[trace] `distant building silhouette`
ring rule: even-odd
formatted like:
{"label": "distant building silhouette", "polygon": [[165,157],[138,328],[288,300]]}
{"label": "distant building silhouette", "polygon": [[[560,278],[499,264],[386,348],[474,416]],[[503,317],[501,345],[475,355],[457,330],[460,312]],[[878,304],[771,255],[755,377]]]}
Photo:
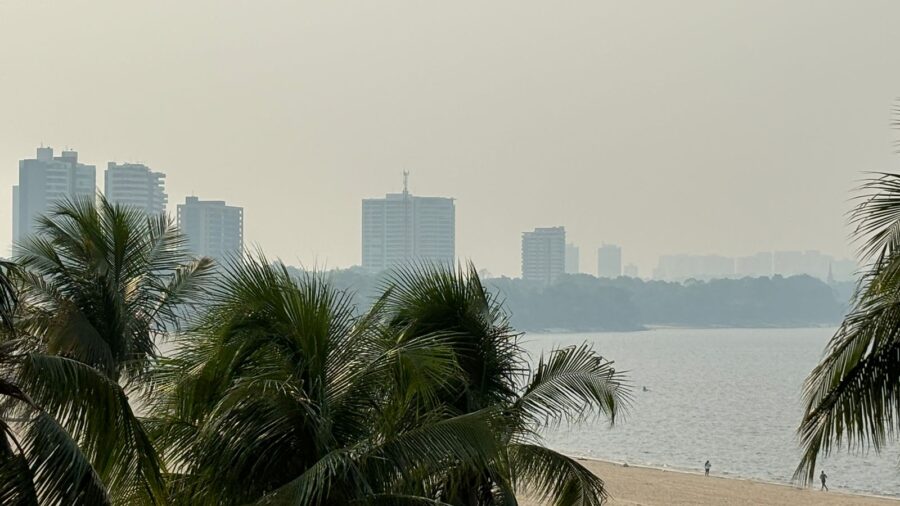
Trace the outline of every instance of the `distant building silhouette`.
{"label": "distant building silhouette", "polygon": [[387,194],[384,198],[371,198],[362,200],[362,266],[369,271],[383,271],[416,260],[452,265],[455,260],[455,203],[453,198],[412,196],[408,191],[408,173],[404,172],[404,188],[402,193]]}
{"label": "distant building silhouette", "polygon": [[784,276],[803,275],[807,275],[824,280],[827,278],[830,265],[833,261],[831,256],[825,255],[818,251],[811,250],[809,251],[776,251],[774,254],[773,266],[774,273]]}
{"label": "distant building silhouette", "polygon": [[564,226],[545,228],[536,228],[530,232],[523,232],[522,237],[521,257],[522,265],[522,279],[549,284],[554,282],[565,272],[566,256],[566,238]]}
{"label": "distant building silhouette", "polygon": [[168,198],[164,188],[165,173],[154,172],[144,164],[127,163],[119,164],[109,161],[105,174],[104,194],[109,202],[116,204],[131,206],[142,210],[148,214],[158,214],[165,211]]}
{"label": "distant building silhouette", "polygon": [[682,254],[678,255],[664,255],[659,258],[658,265],[654,272],[653,278],[668,281],[683,281],[689,279],[703,280],[734,277],[735,271],[735,262],[733,258],[716,255],[693,255]]}
{"label": "distant building silhouette", "polygon": [[639,278],[639,271],[638,267],[634,264],[628,263],[630,264],[625,265],[623,269],[623,275],[627,277],[634,278]]}
{"label": "distant building silhouette", "polygon": [[833,280],[838,282],[858,279],[860,272],[860,266],[856,261],[848,259],[844,259],[840,260],[834,260],[831,265]]}
{"label": "distant building silhouette", "polygon": [[177,205],[177,216],[178,226],[187,238],[189,251],[198,256],[206,256],[219,260],[241,255],[243,248],[243,207],[228,206],[224,201],[203,201],[193,195],[185,198],[185,203]]}
{"label": "distant building silhouette", "polygon": [[707,280],[724,278],[767,277],[777,275],[785,277],[805,275],[827,281],[831,272],[831,280],[837,282],[856,280],[858,273],[858,263],[852,260],[835,260],[832,256],[813,250],[808,251],[789,251],[763,252],[748,256],[733,258],[716,255],[664,255],[659,258],[659,263],[653,274],[654,279],[670,281],[683,281],[687,279]]}
{"label": "distant building silhouette", "polygon": [[95,198],[96,190],[96,166],[78,163],[78,153],[73,150],[63,150],[60,156],[55,156],[52,147],[41,147],[36,149],[36,158],[20,160],[18,185],[13,187],[13,241],[18,242],[34,232],[37,217],[48,213],[56,203],[66,199]]}
{"label": "distant building silhouette", "polygon": [[580,251],[578,246],[572,243],[567,243],[565,251],[565,273],[570,274],[576,274],[580,272]]}
{"label": "distant building silhouette", "polygon": [[616,278],[622,275],[622,262],[621,249],[619,246],[611,244],[603,244],[598,250],[597,259],[597,276],[600,278]]}
{"label": "distant building silhouette", "polygon": [[735,275],[738,277],[770,277],[773,273],[773,256],[771,252],[762,252],[749,256],[739,257],[735,259]]}

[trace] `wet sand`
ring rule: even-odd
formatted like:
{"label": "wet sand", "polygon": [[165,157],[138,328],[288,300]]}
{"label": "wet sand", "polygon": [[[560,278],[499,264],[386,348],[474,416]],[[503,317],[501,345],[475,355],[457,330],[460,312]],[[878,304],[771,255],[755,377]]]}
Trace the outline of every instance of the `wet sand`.
{"label": "wet sand", "polygon": [[[813,489],[802,489],[790,486],[733,478],[718,477],[713,474],[708,478],[699,473],[691,473],[636,466],[625,467],[621,464],[592,460],[579,460],[584,465],[603,478],[612,497],[609,504],[613,506],[673,506],[677,505],[704,506],[784,505],[807,506],[855,505],[870,506],[900,506],[900,500],[845,493],[834,486],[830,492],[820,492],[817,487]],[[533,506],[541,503],[533,501],[524,503]]]}

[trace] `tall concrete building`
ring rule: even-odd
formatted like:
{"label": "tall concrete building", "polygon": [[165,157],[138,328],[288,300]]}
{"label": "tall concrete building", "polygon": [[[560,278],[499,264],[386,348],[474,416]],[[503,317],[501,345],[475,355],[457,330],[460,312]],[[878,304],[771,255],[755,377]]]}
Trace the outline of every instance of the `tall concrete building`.
{"label": "tall concrete building", "polygon": [[34,159],[19,160],[19,184],[13,187],[13,241],[18,242],[34,232],[36,219],[41,215],[47,214],[58,202],[68,199],[72,200],[85,198],[94,199],[96,190],[96,166],[79,163],[77,151],[66,150],[56,157],[51,147],[39,147]]}
{"label": "tall concrete building", "polygon": [[185,198],[185,203],[177,205],[177,218],[178,226],[187,238],[189,252],[199,256],[205,256],[220,260],[241,255],[243,250],[243,207],[228,206],[224,201],[203,201],[193,195]]}
{"label": "tall concrete building", "polygon": [[142,210],[148,214],[158,214],[165,211],[168,197],[164,189],[165,174],[153,171],[145,165],[128,163],[118,164],[114,162],[109,162],[105,174],[105,181],[104,192],[107,199],[111,203],[131,206]]}
{"label": "tall concrete building", "polygon": [[544,228],[535,228],[532,232],[523,232],[521,250],[522,276],[523,280],[536,281],[548,285],[553,283],[565,272],[566,258],[566,236],[564,226]]}
{"label": "tall concrete building", "polygon": [[565,273],[570,274],[576,274],[580,272],[580,250],[578,246],[572,243],[567,243],[565,253]]}
{"label": "tall concrete building", "polygon": [[404,188],[402,193],[386,194],[385,198],[362,199],[362,266],[371,271],[378,272],[414,261],[434,262],[452,265],[455,260],[455,203],[453,198],[412,196],[408,190],[408,173],[404,173]]}
{"label": "tall concrete building", "polygon": [[611,244],[603,244],[598,250],[597,259],[597,276],[600,278],[617,278],[622,275],[622,262],[621,249],[619,246]]}

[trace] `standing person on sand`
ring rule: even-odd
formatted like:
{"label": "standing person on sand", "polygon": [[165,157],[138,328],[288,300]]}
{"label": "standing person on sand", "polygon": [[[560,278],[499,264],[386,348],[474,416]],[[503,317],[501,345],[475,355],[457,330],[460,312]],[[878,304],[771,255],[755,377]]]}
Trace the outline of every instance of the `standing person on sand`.
{"label": "standing person on sand", "polygon": [[711,464],[709,460],[707,460],[704,465],[705,472],[705,476],[709,477],[709,473],[711,468]]}
{"label": "standing person on sand", "polygon": [[820,490],[828,491],[829,490],[826,484],[827,475],[825,473],[823,469],[820,475],[821,484],[821,488]]}

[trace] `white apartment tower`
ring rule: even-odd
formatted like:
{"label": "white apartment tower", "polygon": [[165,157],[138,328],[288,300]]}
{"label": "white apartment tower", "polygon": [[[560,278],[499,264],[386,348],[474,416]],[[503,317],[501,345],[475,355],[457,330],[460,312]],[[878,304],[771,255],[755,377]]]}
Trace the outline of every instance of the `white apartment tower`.
{"label": "white apartment tower", "polygon": [[408,173],[404,171],[404,188],[402,193],[388,194],[383,198],[362,199],[362,267],[375,273],[414,261],[432,262],[452,265],[455,260],[455,204],[453,198],[412,196],[408,190]]}
{"label": "white apartment tower", "polygon": [[62,151],[61,156],[54,156],[52,147],[39,147],[36,153],[36,158],[19,160],[19,184],[13,187],[13,241],[18,242],[34,232],[37,218],[50,212],[57,203],[64,200],[91,199],[95,198],[96,186],[96,166],[78,163],[77,151],[69,150]]}
{"label": "white apartment tower", "polygon": [[109,162],[105,174],[105,185],[104,190],[107,200],[114,204],[120,204],[138,208],[149,214],[158,214],[165,211],[168,197],[164,189],[165,174],[158,172],[154,172],[148,167],[142,164]]}
{"label": "white apartment tower", "polygon": [[221,261],[228,258],[241,256],[243,249],[243,207],[228,206],[224,201],[203,201],[193,195],[185,198],[185,203],[177,205],[177,218],[178,226],[187,239],[189,251],[194,255],[210,257]]}
{"label": "white apartment tower", "polygon": [[566,238],[564,226],[545,228],[535,228],[532,232],[523,232],[522,237],[521,259],[522,263],[522,279],[540,282],[546,285],[552,284],[565,272],[566,260]]}

